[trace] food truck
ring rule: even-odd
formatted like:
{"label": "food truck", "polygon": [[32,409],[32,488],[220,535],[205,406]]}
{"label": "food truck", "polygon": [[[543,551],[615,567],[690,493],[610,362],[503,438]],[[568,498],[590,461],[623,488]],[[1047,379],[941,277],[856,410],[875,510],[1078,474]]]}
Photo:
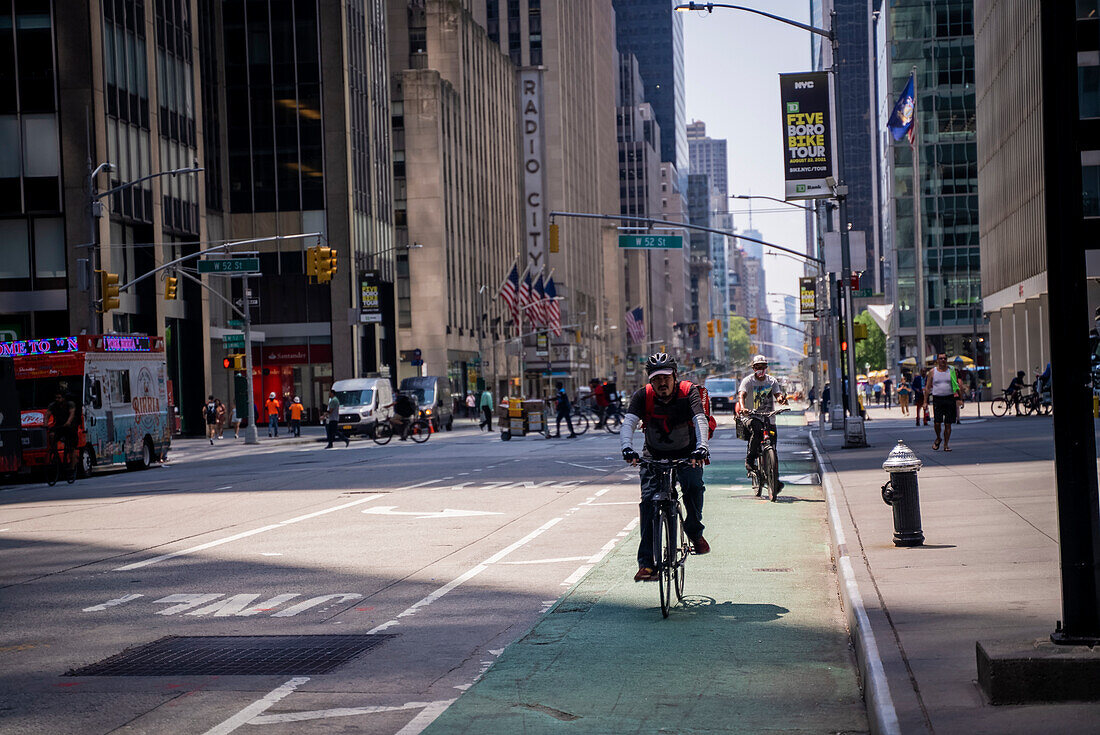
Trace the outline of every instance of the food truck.
{"label": "food truck", "polygon": [[10,384],[0,381],[0,390],[7,393],[0,402],[19,411],[21,422],[19,455],[7,451],[0,453],[0,472],[7,473],[44,466],[48,462],[47,434],[50,406],[59,390],[77,406],[79,469],[85,476],[93,468],[124,463],[132,469],[145,468],[165,456],[170,446],[168,383],[163,338],[157,336],[113,335],[88,335],[0,342],[0,359],[10,358],[14,367],[15,404],[12,399]]}

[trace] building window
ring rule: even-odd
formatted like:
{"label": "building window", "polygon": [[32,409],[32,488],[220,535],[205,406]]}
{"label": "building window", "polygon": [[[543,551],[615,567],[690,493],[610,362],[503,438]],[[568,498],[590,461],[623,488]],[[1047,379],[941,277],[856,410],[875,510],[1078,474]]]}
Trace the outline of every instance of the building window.
{"label": "building window", "polygon": [[4,257],[0,259],[0,279],[28,279],[30,275],[30,253],[26,220],[0,220],[0,242],[4,243]]}
{"label": "building window", "polygon": [[[1079,116],[1083,119],[1100,117],[1100,65],[1095,64],[1078,67],[1079,95]],[[1099,58],[1096,63],[1100,63]]]}
{"label": "building window", "polygon": [[[1100,164],[1096,165],[1082,165],[1083,213],[1085,217],[1100,217]],[[1096,156],[1099,152],[1087,152],[1082,156],[1091,154]]]}

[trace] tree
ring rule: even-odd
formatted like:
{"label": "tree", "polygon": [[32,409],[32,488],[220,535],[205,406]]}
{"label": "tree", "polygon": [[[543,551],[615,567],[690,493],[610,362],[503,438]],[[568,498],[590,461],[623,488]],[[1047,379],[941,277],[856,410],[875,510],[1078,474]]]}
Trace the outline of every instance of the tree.
{"label": "tree", "polygon": [[751,359],[750,350],[750,337],[748,333],[748,324],[747,319],[740,317],[731,317],[728,321],[726,339],[728,359],[732,365],[745,364]]}
{"label": "tree", "polygon": [[867,339],[855,342],[855,358],[858,369],[863,369],[865,365],[869,364],[872,371],[886,368],[886,342],[884,333],[875,322],[871,315],[866,310],[854,318],[854,322],[866,325],[867,329]]}

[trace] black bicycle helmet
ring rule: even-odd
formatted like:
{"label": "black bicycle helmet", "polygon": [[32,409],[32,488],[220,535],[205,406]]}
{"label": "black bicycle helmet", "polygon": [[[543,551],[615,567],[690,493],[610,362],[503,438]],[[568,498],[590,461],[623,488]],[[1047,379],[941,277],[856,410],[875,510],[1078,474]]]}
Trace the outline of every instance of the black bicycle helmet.
{"label": "black bicycle helmet", "polygon": [[662,352],[651,355],[646,362],[646,370],[647,376],[652,376],[655,372],[665,370],[671,370],[675,372],[677,369],[677,364],[674,358],[668,354]]}

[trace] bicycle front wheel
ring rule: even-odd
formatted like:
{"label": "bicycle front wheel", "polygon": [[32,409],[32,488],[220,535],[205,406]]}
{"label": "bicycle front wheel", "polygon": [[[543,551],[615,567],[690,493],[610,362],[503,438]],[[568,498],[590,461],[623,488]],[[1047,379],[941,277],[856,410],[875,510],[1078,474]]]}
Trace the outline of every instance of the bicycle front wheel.
{"label": "bicycle front wheel", "polygon": [[428,421],[423,419],[418,419],[410,424],[408,435],[415,443],[424,443],[429,439],[431,432],[431,427]]}
{"label": "bicycle front wheel", "polygon": [[1007,400],[1003,398],[996,398],[991,403],[991,411],[995,416],[1002,417],[1008,412],[1009,404]]}
{"label": "bicycle front wheel", "polygon": [[677,601],[682,602],[684,598],[684,589],[686,570],[686,563],[688,556],[688,543],[684,529],[683,507],[678,505],[676,529],[672,532],[674,539],[670,539],[670,545],[674,550],[674,563],[673,580]]}
{"label": "bicycle front wheel", "polygon": [[49,486],[54,486],[60,477],[62,464],[60,455],[55,451],[50,454],[45,468],[46,480]]}
{"label": "bicycle front wheel", "polygon": [[392,425],[387,421],[375,422],[373,433],[373,438],[376,443],[380,445],[384,445],[388,443],[392,437],[393,431]]}
{"label": "bicycle front wheel", "polygon": [[760,463],[763,467],[764,479],[764,483],[768,489],[770,501],[775,502],[779,494],[778,475],[778,462],[777,453],[774,447],[770,447],[762,452]]}
{"label": "bicycle front wheel", "polygon": [[619,434],[621,429],[622,421],[622,415],[619,413],[613,413],[608,416],[605,422],[605,427],[609,433]]}
{"label": "bicycle front wheel", "polygon": [[662,616],[668,618],[671,605],[672,585],[672,572],[674,565],[674,551],[671,544],[673,531],[669,521],[669,515],[667,509],[662,506],[658,512],[657,523],[654,540],[655,550],[655,560],[657,565],[659,594]]}
{"label": "bicycle front wheel", "polygon": [[588,431],[590,424],[587,416],[583,414],[572,416],[574,432],[579,435],[585,434]]}

